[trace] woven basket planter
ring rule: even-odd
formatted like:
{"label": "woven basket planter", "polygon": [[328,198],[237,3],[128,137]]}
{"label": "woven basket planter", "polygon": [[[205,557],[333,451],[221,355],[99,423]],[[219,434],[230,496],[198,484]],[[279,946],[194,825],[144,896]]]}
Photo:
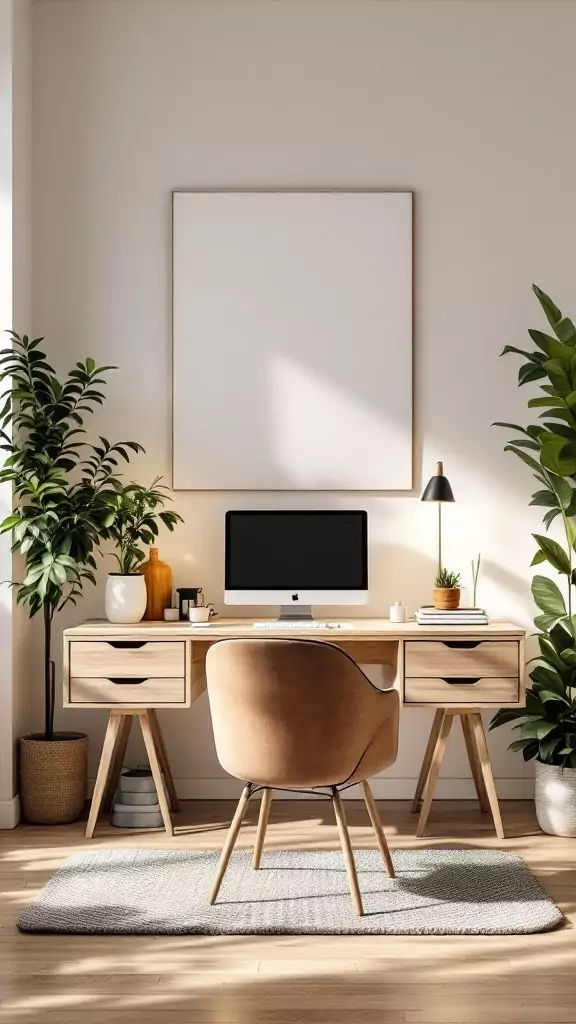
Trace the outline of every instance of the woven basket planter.
{"label": "woven basket planter", "polygon": [[63,824],[73,822],[82,814],[87,796],[87,763],[88,739],[86,735],[77,733],[56,733],[54,740],[46,741],[41,734],[33,734],[22,737],[19,742],[20,791],[22,814],[25,821],[40,824]]}
{"label": "woven basket planter", "polygon": [[576,769],[548,765],[535,761],[535,806],[538,823],[543,832],[553,835],[567,837],[576,837]]}

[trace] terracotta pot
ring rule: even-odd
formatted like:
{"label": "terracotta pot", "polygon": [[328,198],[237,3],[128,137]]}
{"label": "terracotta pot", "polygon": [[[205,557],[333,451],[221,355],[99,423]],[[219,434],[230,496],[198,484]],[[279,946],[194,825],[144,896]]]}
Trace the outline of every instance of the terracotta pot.
{"label": "terracotta pot", "polygon": [[433,604],[436,609],[447,610],[453,610],[459,608],[460,598],[460,588],[434,588],[433,593]]}
{"label": "terracotta pot", "polygon": [[25,821],[40,824],[65,824],[77,820],[83,812],[87,795],[87,763],[88,739],[85,734],[64,732],[56,733],[53,740],[45,740],[41,734],[32,734],[21,737],[19,741],[19,760],[20,792],[22,815]]}

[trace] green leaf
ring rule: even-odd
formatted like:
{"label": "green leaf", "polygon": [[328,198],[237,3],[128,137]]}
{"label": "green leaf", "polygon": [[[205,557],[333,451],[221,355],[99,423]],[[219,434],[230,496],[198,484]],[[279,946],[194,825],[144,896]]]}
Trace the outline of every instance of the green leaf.
{"label": "green leaf", "polygon": [[533,469],[534,472],[541,473],[542,469],[541,465],[531,456],[525,452],[509,444],[504,446],[504,451],[511,451],[524,462]]}
{"label": "green leaf", "polygon": [[549,615],[557,617],[566,615],[566,608],[564,598],[559,588],[553,580],[541,575],[537,575],[533,577],[531,588],[533,597],[536,604],[540,610]]}
{"label": "green leaf", "polygon": [[532,289],[538,300],[544,312],[549,323],[554,329],[557,323],[562,319],[562,315],[559,309],[545,292],[535,284],[532,284]]}
{"label": "green leaf", "polygon": [[540,365],[532,362],[529,362],[520,367],[518,378],[518,382],[519,386],[529,382],[535,381],[546,377],[548,372],[548,371],[543,368],[545,364]]}
{"label": "green leaf", "polygon": [[576,455],[572,454],[569,448],[567,440],[563,437],[556,434],[550,433],[541,436],[540,440],[541,452],[540,458],[543,466],[559,476],[564,477],[571,476],[576,473]]}
{"label": "green leaf", "polygon": [[511,345],[506,345],[501,353],[502,356],[508,353],[514,353],[522,355],[531,361],[540,364],[543,360],[541,353],[531,353]]}
{"label": "green leaf", "polygon": [[550,702],[563,703],[571,707],[571,702],[566,696],[551,690],[543,689],[538,692],[538,699],[545,704]]}
{"label": "green leaf", "polygon": [[533,566],[537,565],[546,561],[546,557],[542,551],[538,550],[535,554],[530,564]]}
{"label": "green leaf", "polygon": [[564,344],[568,346],[574,346],[576,343],[576,328],[570,319],[564,317],[556,323],[554,327],[554,330],[559,340]]}
{"label": "green leaf", "polygon": [[559,543],[544,535],[532,534],[540,549],[544,554],[548,562],[559,572],[568,575],[571,573],[571,567],[569,557]]}
{"label": "green leaf", "polygon": [[551,397],[539,397],[530,399],[527,404],[529,408],[548,408],[563,407],[563,399]]}

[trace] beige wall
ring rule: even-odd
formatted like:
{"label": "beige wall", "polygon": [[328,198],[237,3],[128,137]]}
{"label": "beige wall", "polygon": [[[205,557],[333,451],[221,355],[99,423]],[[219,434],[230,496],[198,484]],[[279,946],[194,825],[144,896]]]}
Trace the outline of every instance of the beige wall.
{"label": "beige wall", "polygon": [[[489,428],[492,420],[523,418],[525,396],[516,392],[514,362],[497,358],[505,342],[522,343],[526,327],[539,321],[529,289],[535,279],[575,314],[573,240],[576,235],[573,41],[576,30],[576,4],[553,0],[373,2],[369,0],[199,0],[42,0],[34,5],[33,329],[46,335],[61,369],[85,354],[120,365],[97,428],[108,436],[136,438],[148,449],[132,470],[144,481],[161,472],[170,480],[170,189],[180,187],[389,187],[415,190],[415,412],[417,489],[443,458],[458,501],[445,514],[445,563],[469,576],[470,557],[482,550],[484,565],[478,597],[491,611],[529,625],[531,534],[541,524],[537,511],[527,509],[531,483],[528,473],[502,452],[503,434]],[[222,524],[228,507],[352,507],[361,503],[370,511],[372,536],[370,613],[385,614],[391,601],[402,596],[412,608],[429,596],[435,553],[435,510],[420,503],[417,490],[410,496],[325,494],[176,493],[175,501],[187,524],[161,542],[161,555],[173,564],[176,584],[203,585],[210,599],[221,602],[223,585]],[[163,723],[182,795],[224,795],[233,791],[214,758],[206,703],[185,713],[166,713]],[[426,711],[404,713],[399,761],[376,788],[382,795],[405,796],[412,791],[430,718]],[[503,733],[490,738],[501,795],[529,793],[531,769],[507,752]],[[460,737],[449,750],[441,793],[472,795]],[[92,773],[105,722],[99,712],[60,712],[59,724],[90,732]],[[62,622],[102,614],[102,587]]]}

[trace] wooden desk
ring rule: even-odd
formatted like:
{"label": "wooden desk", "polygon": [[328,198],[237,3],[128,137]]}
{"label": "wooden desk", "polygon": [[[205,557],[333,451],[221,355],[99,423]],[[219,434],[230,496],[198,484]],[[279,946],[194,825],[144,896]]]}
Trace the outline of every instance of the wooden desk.
{"label": "wooden desk", "polygon": [[[310,638],[335,643],[361,664],[381,664],[385,684],[398,686],[405,707],[434,707],[436,712],[415,793],[413,811],[420,811],[416,835],[423,834],[454,716],[459,716],[481,810],[491,810],[498,837],[504,836],[480,709],[524,705],[525,683],[524,631],[509,623],[496,621],[481,627],[420,627],[414,622],[393,625],[386,619],[348,619],[341,629],[258,630],[253,619],[219,619],[217,623],[195,626],[185,623],[144,622],[134,625],[116,625],[103,621],[93,621],[64,631],[64,707],[108,708],[110,713],[85,836],[92,837],[101,803],[110,801],[116,787],[133,718],[139,718],[167,833],[172,834],[171,812],[179,806],[156,713],[156,708],[187,708],[206,690],[205,657],[209,644],[226,637],[271,637]],[[170,806],[165,796],[162,775],[165,779]]]}

